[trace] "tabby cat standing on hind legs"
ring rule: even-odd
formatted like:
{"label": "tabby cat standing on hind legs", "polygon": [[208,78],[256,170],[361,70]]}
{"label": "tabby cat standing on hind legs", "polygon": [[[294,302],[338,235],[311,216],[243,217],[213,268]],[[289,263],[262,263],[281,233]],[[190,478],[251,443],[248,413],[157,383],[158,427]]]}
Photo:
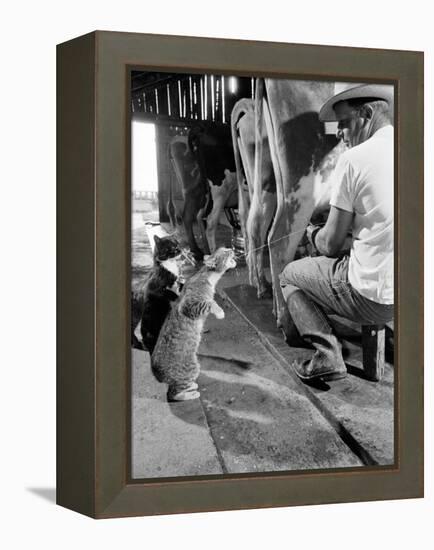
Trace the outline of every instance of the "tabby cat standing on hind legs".
{"label": "tabby cat standing on hind legs", "polygon": [[200,394],[196,380],[200,371],[200,367],[197,357],[197,353],[201,340],[203,325],[209,313],[213,313],[218,319],[224,318],[224,312],[214,300],[215,289],[218,281],[228,269],[235,267],[234,253],[231,249],[219,248],[215,253],[204,258],[204,266],[186,282],[178,300],[174,303],[162,328],[156,345],[151,357],[151,368],[158,381],[168,384],[167,397],[169,401],[182,401],[198,398]]}
{"label": "tabby cat standing on hind legs", "polygon": [[143,345],[151,354],[155,345],[161,328],[169,312],[171,303],[178,298],[180,287],[179,267],[177,261],[181,253],[181,249],[177,240],[171,236],[159,237],[154,234],[154,263],[153,267],[145,279],[135,286],[131,294],[131,342],[133,347],[144,349],[134,332],[140,320]]}

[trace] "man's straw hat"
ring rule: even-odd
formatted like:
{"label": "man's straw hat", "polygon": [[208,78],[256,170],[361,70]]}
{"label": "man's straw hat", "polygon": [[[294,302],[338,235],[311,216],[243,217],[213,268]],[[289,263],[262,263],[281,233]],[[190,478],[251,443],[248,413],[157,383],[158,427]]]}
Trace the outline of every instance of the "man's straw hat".
{"label": "man's straw hat", "polygon": [[337,121],[336,114],[333,108],[335,104],[341,101],[345,101],[350,99],[369,98],[381,99],[387,101],[391,109],[393,109],[393,85],[365,84],[351,87],[333,96],[324,104],[319,113],[319,119],[324,122],[328,122]]}

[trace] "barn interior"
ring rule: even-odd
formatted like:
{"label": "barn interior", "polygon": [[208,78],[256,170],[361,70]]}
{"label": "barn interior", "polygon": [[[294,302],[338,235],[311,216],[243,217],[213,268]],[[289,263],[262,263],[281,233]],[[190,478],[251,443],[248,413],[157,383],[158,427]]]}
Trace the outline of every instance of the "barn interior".
{"label": "barn interior", "polygon": [[[170,187],[172,191],[177,212],[182,212],[183,200],[182,189],[173,169],[169,156],[169,143],[174,136],[185,136],[192,127],[198,124],[216,126],[230,124],[230,115],[233,107],[238,100],[244,97],[254,97],[255,79],[251,78],[219,75],[168,73],[133,71],[131,78],[131,113],[133,126],[139,128],[145,124],[153,126],[155,134],[155,154],[157,169],[159,219],[163,224],[169,221],[167,206]],[[143,178],[143,182],[133,181],[134,189],[145,191],[147,182]]]}
{"label": "barn interior", "polygon": [[[395,447],[393,358],[389,352],[382,382],[371,382],[363,376],[360,328],[339,318],[331,319],[341,339],[351,376],[332,385],[325,383],[307,386],[294,375],[290,364],[310,357],[312,350],[288,346],[276,325],[271,298],[259,300],[250,280],[241,252],[237,268],[224,276],[218,288],[217,301],[225,312],[225,319],[220,321],[210,316],[206,324],[201,347],[200,399],[181,403],[167,403],[165,387],[151,376],[148,352],[132,349],[132,478],[137,479],[349,468],[393,464]],[[146,275],[152,265],[152,237],[175,232],[167,207],[171,196],[179,221],[184,202],[182,189],[170,160],[169,143],[173,137],[186,135],[193,126],[200,124],[212,126],[229,125],[232,108],[239,99],[255,95],[255,78],[205,74],[136,71],[131,72],[132,175],[132,283]],[[223,214],[217,233],[217,244],[241,248],[243,243],[234,220]],[[187,277],[195,268],[186,262],[183,268]],[[200,234],[195,227],[199,247],[203,245]]]}

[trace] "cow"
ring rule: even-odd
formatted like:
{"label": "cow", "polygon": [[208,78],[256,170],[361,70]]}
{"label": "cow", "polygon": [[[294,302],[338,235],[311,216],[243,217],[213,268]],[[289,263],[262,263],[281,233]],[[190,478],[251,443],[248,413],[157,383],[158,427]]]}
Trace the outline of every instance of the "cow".
{"label": "cow", "polygon": [[[215,235],[222,208],[235,208],[237,204],[237,182],[230,129],[227,125],[201,125],[191,127],[187,138],[183,136],[178,136],[173,139],[170,145],[170,153],[175,172],[182,187],[184,199],[184,206],[182,218],[190,248],[196,259],[202,259],[203,253],[197,244],[193,231],[193,224],[197,220],[202,237],[205,253],[214,252],[217,248]],[[206,228],[203,219],[207,218]]]}
{"label": "cow", "polygon": [[[249,159],[243,169],[252,182],[251,203],[245,227],[250,278],[256,285],[259,297],[265,294],[261,251],[256,244],[268,242],[273,293],[273,310],[280,327],[286,316],[286,307],[280,289],[278,276],[286,264],[294,259],[296,249],[312,215],[328,205],[331,184],[330,175],[344,146],[333,136],[325,134],[324,125],[319,121],[318,114],[320,107],[334,92],[334,84],[325,82],[273,79],[258,79],[255,97],[254,114],[252,105],[244,116],[254,120],[249,122],[250,132],[254,123],[254,167],[252,176],[252,156],[247,154],[247,149],[244,144],[253,141],[253,137],[241,139],[243,119],[234,115],[232,121],[234,144],[236,139],[241,152],[235,157],[239,160]],[[270,154],[276,189],[276,204],[271,221],[263,217],[264,207],[265,185],[270,190],[269,164],[267,146]],[[268,136],[268,141],[264,140],[264,133]],[[244,128],[247,132],[247,118]]]}
{"label": "cow", "polygon": [[[206,188],[204,188],[202,178],[197,160],[190,150],[187,136],[176,136],[170,141],[169,150],[170,157],[175,174],[182,189],[184,204],[181,217],[191,251],[197,259],[201,259],[203,253],[198,246],[193,231],[193,225],[197,218],[203,216],[207,205],[207,197]],[[172,199],[172,190],[170,187],[169,192],[169,200],[167,208],[172,225],[176,227],[177,223],[175,212]]]}
{"label": "cow", "polygon": [[[228,169],[224,169],[224,178],[221,183],[221,185],[215,184],[210,180],[208,180],[212,203],[212,209],[210,213],[206,218],[206,242],[211,253],[215,252],[217,248],[216,239],[216,231],[221,214],[225,208],[235,209],[238,208],[238,189],[236,171],[232,172]],[[199,223],[203,224],[203,217]]]}

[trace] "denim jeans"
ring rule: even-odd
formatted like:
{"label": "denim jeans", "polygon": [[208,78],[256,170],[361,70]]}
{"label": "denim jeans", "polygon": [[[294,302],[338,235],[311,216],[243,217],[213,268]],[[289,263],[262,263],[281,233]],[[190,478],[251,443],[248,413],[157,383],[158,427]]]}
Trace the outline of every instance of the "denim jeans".
{"label": "denim jeans", "polygon": [[394,306],[377,303],[364,297],[353,288],[348,279],[349,256],[345,255],[339,258],[331,258],[323,256],[315,257],[308,257],[288,263],[280,275],[280,285],[286,302],[289,295],[297,289],[302,290],[305,295],[321,307],[323,311],[329,314],[336,314],[355,322],[362,324],[383,324],[393,319],[394,311]]}

